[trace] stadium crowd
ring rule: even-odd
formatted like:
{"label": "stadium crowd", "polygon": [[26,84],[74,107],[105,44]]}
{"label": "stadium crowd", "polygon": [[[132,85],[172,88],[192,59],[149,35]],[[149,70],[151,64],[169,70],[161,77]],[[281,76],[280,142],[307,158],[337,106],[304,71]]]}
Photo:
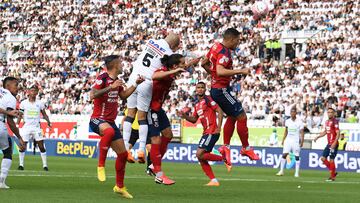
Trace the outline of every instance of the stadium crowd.
{"label": "stadium crowd", "polygon": [[[4,1],[0,5],[0,44],[4,43],[7,35],[21,35],[34,36],[32,42],[26,42],[16,46],[6,42],[8,52],[7,57],[0,62],[0,78],[10,74],[21,78],[22,90],[19,95],[19,100],[25,98],[25,88],[34,83],[41,87],[40,98],[46,103],[53,114],[90,114],[93,106],[89,101],[89,91],[96,77],[102,69],[102,57],[112,53],[118,53],[124,57],[124,73],[121,77],[126,80],[131,70],[131,62],[135,60],[146,39],[164,37],[167,31],[172,30],[181,34],[182,42],[180,52],[189,57],[204,56],[212,45],[226,28],[235,27],[242,32],[240,44],[234,54],[234,68],[252,67],[252,74],[246,77],[237,77],[232,84],[234,93],[241,100],[246,111],[252,119],[272,119],[275,125],[281,125],[284,118],[289,117],[291,108],[295,103],[301,111],[308,128],[320,126],[326,105],[335,105],[340,118],[349,122],[359,122],[360,116],[360,38],[359,28],[360,3],[356,1],[336,0],[293,0],[273,1],[268,15],[260,20],[254,20],[251,11],[251,1],[191,0],[187,1],[165,0],[150,1],[146,0],[130,1],[112,0],[63,0],[55,1],[39,0],[17,1]],[[209,77],[201,67],[196,67],[193,73],[184,73],[176,82],[165,105],[165,109],[170,117],[176,117],[176,111],[185,108],[192,108],[191,102],[194,98],[194,84],[201,80],[210,84]],[[318,30],[318,34],[300,45],[295,42],[292,46],[297,54],[286,54],[281,60],[274,54],[271,46],[266,46],[267,42],[279,40],[283,31]]]}

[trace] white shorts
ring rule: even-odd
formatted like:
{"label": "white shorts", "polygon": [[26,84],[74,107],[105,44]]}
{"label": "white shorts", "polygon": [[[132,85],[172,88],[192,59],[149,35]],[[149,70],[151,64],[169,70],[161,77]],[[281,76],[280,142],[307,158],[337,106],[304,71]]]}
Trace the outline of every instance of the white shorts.
{"label": "white shorts", "polygon": [[10,139],[7,128],[0,128],[0,148],[1,150],[5,150],[10,146],[9,139]]}
{"label": "white shorts", "polygon": [[[152,97],[152,80],[146,79],[143,83],[139,84],[136,89],[127,99],[127,108],[136,108],[141,111],[148,112],[149,110],[150,104]],[[137,78],[137,73],[132,73],[130,76],[128,83],[128,86],[134,85]]]}
{"label": "white shorts", "polygon": [[44,137],[42,133],[41,129],[37,128],[24,127],[20,129],[20,134],[24,142],[29,142],[30,139],[35,139],[35,141],[40,141],[44,140]]}
{"label": "white shorts", "polygon": [[283,152],[284,153],[290,153],[290,152],[294,153],[295,156],[299,156],[300,154],[300,146],[299,141],[288,139],[286,139],[284,143]]}

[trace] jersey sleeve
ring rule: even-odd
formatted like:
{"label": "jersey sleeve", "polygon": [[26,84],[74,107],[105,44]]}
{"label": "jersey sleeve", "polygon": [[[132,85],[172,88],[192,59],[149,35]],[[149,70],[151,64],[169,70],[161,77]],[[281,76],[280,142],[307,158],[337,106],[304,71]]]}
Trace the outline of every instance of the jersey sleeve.
{"label": "jersey sleeve", "polygon": [[218,107],[217,103],[210,97],[207,97],[209,101],[207,105],[213,110],[216,110]]}
{"label": "jersey sleeve", "polygon": [[42,102],[40,102],[40,109],[41,111],[45,109],[45,104]]}
{"label": "jersey sleeve", "polygon": [[303,130],[304,128],[304,123],[300,121],[300,130]]}
{"label": "jersey sleeve", "polygon": [[285,127],[288,128],[288,120],[286,120],[285,123]]}
{"label": "jersey sleeve", "polygon": [[100,90],[100,89],[104,88],[104,84],[105,85],[103,80],[101,76],[97,77],[93,85],[92,84],[92,88]]}
{"label": "jersey sleeve", "polygon": [[7,100],[9,102],[6,102],[6,109],[7,111],[11,110],[15,110],[16,108],[16,99],[13,97],[9,96]]}
{"label": "jersey sleeve", "polygon": [[229,67],[228,66],[230,63],[230,58],[227,56],[221,53],[219,53],[217,59],[216,63],[217,65],[221,65],[225,67]]}

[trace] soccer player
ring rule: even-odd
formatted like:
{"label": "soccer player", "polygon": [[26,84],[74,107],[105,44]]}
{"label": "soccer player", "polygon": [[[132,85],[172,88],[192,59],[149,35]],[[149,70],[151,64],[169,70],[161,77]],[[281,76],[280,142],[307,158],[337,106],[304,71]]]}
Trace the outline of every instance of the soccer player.
{"label": "soccer player", "polygon": [[152,95],[152,76],[155,70],[156,70],[162,66],[160,59],[165,55],[170,55],[174,52],[179,48],[180,40],[179,35],[171,32],[164,39],[157,40],[151,39],[145,44],[145,46],[143,50],[137,59],[133,64],[133,70],[129,78],[128,84],[130,85],[134,84],[138,74],[140,74],[144,76],[146,80],[136,88],[136,90],[127,100],[128,114],[125,119],[123,128],[123,132],[125,144],[127,149],[129,149],[128,142],[130,138],[131,134],[131,124],[133,123],[136,113],[138,113],[139,131],[139,146],[138,159],[145,163],[145,147],[148,134],[147,111],[148,113]]}
{"label": "soccer player", "polygon": [[141,83],[145,80],[140,76],[136,79],[136,83],[125,90],[123,86],[124,83],[118,79],[118,75],[122,72],[122,67],[121,60],[118,55],[111,55],[104,58],[105,63],[107,70],[106,72],[98,76],[94,84],[90,93],[90,100],[94,100],[94,110],[91,116],[89,125],[93,131],[101,136],[101,139],[99,143],[99,156],[98,169],[97,167],[99,181],[106,181],[105,170],[105,162],[109,146],[113,149],[117,155],[115,166],[116,172],[116,184],[113,189],[114,192],[119,193],[126,198],[133,198],[131,194],[129,194],[124,186],[124,182],[125,168],[127,156],[127,152],[119,129],[115,123],[115,119],[118,113],[118,102],[119,96],[122,100],[127,98],[136,90],[136,85]]}
{"label": "soccer player", "polygon": [[12,163],[12,152],[13,150],[12,145],[12,141],[9,135],[5,122],[7,122],[10,129],[15,135],[19,141],[19,149],[22,150],[25,148],[24,143],[19,133],[19,129],[17,128],[13,118],[20,113],[16,111],[16,100],[15,96],[17,95],[18,89],[18,82],[16,78],[12,77],[6,77],[3,81],[3,88],[0,88],[0,144],[0,148],[3,154],[3,158],[1,163],[0,184],[0,189],[9,189],[5,182]]}
{"label": "soccer player", "polygon": [[[36,99],[39,90],[37,86],[34,85],[29,88],[29,94],[28,98],[20,103],[20,111],[25,113],[23,114],[24,121],[24,126],[20,129],[20,133],[25,143],[25,148],[29,140],[33,138],[35,140],[36,144],[39,148],[44,170],[48,171],[46,152],[44,145],[44,136],[42,135],[42,131],[40,125],[40,112],[43,117],[47,122],[49,128],[51,128],[51,123],[47,114],[46,113],[44,104],[39,100]],[[24,164],[25,150],[19,150],[19,165],[18,170],[24,170]],[[18,125],[21,121],[21,115],[18,120]]]}
{"label": "soccer player", "polygon": [[236,49],[240,41],[240,32],[233,28],[229,28],[224,32],[222,43],[215,43],[201,62],[202,67],[209,73],[211,74],[211,91],[210,91],[212,99],[218,104],[224,113],[228,116],[224,126],[224,145],[218,151],[225,151],[227,162],[231,165],[230,148],[230,141],[234,131],[235,125],[236,124],[238,134],[242,143],[241,154],[247,156],[253,160],[257,160],[260,158],[254,152],[252,148],[249,146],[248,137],[247,116],[241,104],[231,93],[230,80],[231,82],[233,76],[243,74],[241,75],[246,75],[250,74],[250,70],[248,68],[240,69],[233,69],[232,62],[231,52]]}
{"label": "soccer player", "polygon": [[[329,181],[335,181],[335,179],[337,175],[335,163],[334,161],[337,154],[338,148],[338,141],[340,136],[339,123],[337,119],[335,117],[335,111],[334,109],[330,107],[327,112],[328,116],[329,119],[325,122],[325,130],[318,135],[314,140],[316,142],[319,138],[324,136],[327,135],[327,137],[328,143],[323,152],[321,159],[322,161],[330,171],[330,177],[326,180]],[[328,161],[328,157],[330,157],[330,161]]]}
{"label": "soccer player", "polygon": [[188,65],[185,62],[185,58],[180,54],[173,54],[169,56],[167,54],[160,60],[163,65],[160,69],[156,70],[152,77],[153,81],[152,100],[151,100],[149,116],[148,115],[149,125],[149,136],[150,136],[152,145],[151,146],[150,157],[153,164],[151,168],[155,174],[155,182],[161,184],[167,185],[171,185],[176,182],[166,176],[163,172],[161,166],[161,160],[165,153],[166,153],[168,144],[171,140],[173,136],[170,123],[168,118],[165,112],[162,108],[162,104],[168,95],[172,84],[178,74],[186,70],[183,68],[189,67],[193,65],[198,63],[200,59],[195,59],[191,61]]}
{"label": "soccer player", "polygon": [[[132,124],[132,128],[131,135],[129,141],[129,147],[127,161],[130,163],[135,163],[135,160],[130,150],[132,149],[136,142],[139,138],[139,125],[138,121],[137,114],[136,115],[134,121]],[[146,148],[148,152],[150,152],[151,146],[151,142],[149,137],[147,136],[146,144]],[[147,168],[151,163],[151,162],[149,154],[147,156]],[[122,127],[128,111],[127,108],[124,112],[125,116],[123,118],[122,123]],[[138,159],[138,162],[142,164],[146,162],[144,162],[145,160],[143,159]]]}
{"label": "soccer player", "polygon": [[285,129],[284,136],[282,141],[283,149],[283,153],[281,161],[280,170],[276,175],[281,176],[285,175],[284,174],[284,169],[286,162],[286,158],[290,152],[294,153],[296,162],[295,169],[295,177],[299,177],[300,159],[300,150],[303,145],[304,139],[304,125],[300,118],[297,118],[297,114],[296,107],[291,108],[291,118],[287,119],[285,122]]}
{"label": "soccer player", "polygon": [[[206,90],[206,86],[204,82],[199,82],[196,86],[196,90],[197,100],[193,114],[190,116],[182,112],[180,112],[181,117],[192,123],[196,123],[199,118],[203,127],[203,134],[200,140],[197,151],[196,155],[205,174],[209,177],[210,181],[206,186],[218,186],[220,185],[213,172],[211,167],[207,161],[221,161],[225,160],[222,156],[216,155],[211,153],[213,148],[215,144],[218,140],[220,135],[222,125],[223,115],[222,111],[214,101],[210,97],[205,95]],[[216,113],[219,113],[217,118]],[[225,165],[228,166],[226,162],[225,161]]]}

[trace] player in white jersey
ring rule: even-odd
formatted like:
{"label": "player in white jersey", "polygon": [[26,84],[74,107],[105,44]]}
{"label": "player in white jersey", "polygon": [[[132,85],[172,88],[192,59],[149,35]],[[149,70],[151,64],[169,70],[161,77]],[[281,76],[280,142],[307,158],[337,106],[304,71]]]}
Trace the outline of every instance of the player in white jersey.
{"label": "player in white jersey", "polygon": [[11,166],[12,160],[12,142],[7,129],[5,122],[6,121],[8,125],[11,130],[19,140],[19,149],[24,149],[24,142],[21,137],[15,123],[13,119],[18,113],[16,110],[16,100],[15,96],[17,95],[18,89],[18,83],[16,78],[12,77],[6,77],[3,82],[3,88],[0,88],[0,148],[3,153],[3,158],[1,163],[0,184],[0,189],[7,189],[9,188],[5,183],[7,176]]}
{"label": "player in white jersey", "polygon": [[295,177],[299,177],[300,159],[300,149],[303,145],[304,139],[304,125],[300,118],[295,117],[297,114],[296,107],[291,108],[291,117],[285,121],[285,131],[284,136],[282,141],[283,149],[283,155],[281,160],[280,169],[280,171],[275,175],[282,176],[284,175],[284,168],[286,163],[286,159],[287,155],[291,152],[294,153],[296,162],[295,167]]}
{"label": "player in white jersey", "polygon": [[[28,98],[20,103],[20,109],[23,113],[24,124],[20,130],[20,134],[24,141],[26,146],[30,139],[34,139],[35,143],[39,148],[44,170],[48,171],[46,152],[44,145],[44,137],[40,125],[40,112],[43,117],[47,122],[49,128],[51,128],[51,123],[47,114],[46,113],[44,104],[40,101],[36,99],[39,90],[37,86],[34,85],[29,88],[29,93]],[[19,150],[19,165],[18,170],[24,170],[24,164],[25,150]],[[18,118],[18,125],[21,121],[21,117]]]}
{"label": "player in white jersey", "polygon": [[127,151],[129,148],[129,141],[131,134],[131,126],[134,120],[136,113],[138,113],[139,131],[139,143],[138,158],[139,162],[145,163],[145,148],[148,131],[147,114],[152,96],[152,76],[155,71],[162,66],[160,59],[165,55],[170,55],[177,50],[180,44],[180,38],[177,34],[170,32],[165,39],[155,40],[151,39],[144,45],[146,46],[133,64],[133,69],[128,82],[129,86],[134,85],[138,75],[142,75],[145,79],[144,83],[139,84],[134,92],[127,100],[128,115],[125,117],[123,128],[123,136]]}

